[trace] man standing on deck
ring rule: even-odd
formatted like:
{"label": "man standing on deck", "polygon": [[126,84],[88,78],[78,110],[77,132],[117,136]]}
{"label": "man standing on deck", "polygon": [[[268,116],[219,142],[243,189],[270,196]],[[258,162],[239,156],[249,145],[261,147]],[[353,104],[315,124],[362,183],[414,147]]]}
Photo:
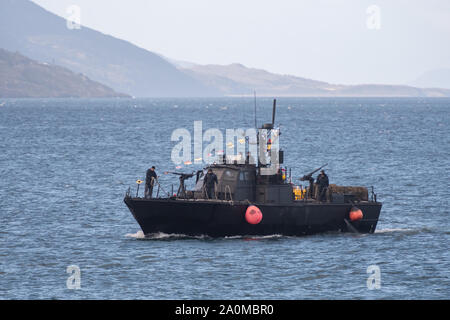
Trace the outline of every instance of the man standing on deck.
{"label": "man standing on deck", "polygon": [[207,199],[214,199],[215,197],[215,184],[219,183],[218,182],[217,177],[213,172],[212,169],[208,169],[208,171],[204,178],[203,185],[205,189],[206,193]]}
{"label": "man standing on deck", "polygon": [[324,170],[321,170],[321,172],[318,176],[316,182],[316,183],[318,186],[318,199],[319,201],[323,201],[326,200],[326,194],[329,184],[329,180],[327,175],[325,174]]}
{"label": "man standing on deck", "polygon": [[153,187],[156,181],[157,177],[155,170],[155,166],[152,166],[151,168],[147,170],[146,176],[145,187],[145,198],[150,198],[152,197]]}

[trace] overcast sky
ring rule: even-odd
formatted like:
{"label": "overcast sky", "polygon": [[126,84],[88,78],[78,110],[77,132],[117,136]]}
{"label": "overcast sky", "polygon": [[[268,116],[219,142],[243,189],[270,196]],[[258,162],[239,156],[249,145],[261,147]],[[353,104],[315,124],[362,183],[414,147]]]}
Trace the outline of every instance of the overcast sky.
{"label": "overcast sky", "polygon": [[162,1],[144,0],[32,0],[48,10],[64,17],[68,17],[67,8],[72,4],[81,8],[81,24],[116,37],[127,40],[141,47],[174,59],[203,64],[220,64],[241,63],[249,67],[262,68],[272,72],[295,75],[335,83],[349,84],[362,83],[386,83],[397,84],[410,82],[426,71],[441,68],[450,68],[450,0],[307,0],[166,0]]}

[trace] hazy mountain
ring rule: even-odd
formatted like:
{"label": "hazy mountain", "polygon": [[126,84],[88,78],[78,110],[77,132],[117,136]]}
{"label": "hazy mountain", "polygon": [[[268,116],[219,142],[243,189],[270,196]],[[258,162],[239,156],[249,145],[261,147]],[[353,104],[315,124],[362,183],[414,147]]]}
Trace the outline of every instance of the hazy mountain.
{"label": "hazy mountain", "polygon": [[250,94],[255,90],[262,95],[266,94],[275,95],[316,95],[325,94],[329,92],[327,83],[293,76],[273,74],[264,70],[248,68],[240,64],[224,65],[196,65],[184,69],[187,73],[208,85],[216,87],[222,92],[227,95],[246,94]]}
{"label": "hazy mountain", "polygon": [[127,96],[115,92],[115,91],[97,82],[92,81],[82,74],[76,74],[69,70],[63,67],[45,64],[29,59],[18,53],[13,53],[0,48],[0,97],[5,98],[16,98],[25,97],[29,98],[66,97],[85,97],[89,98],[98,97],[123,97]]}
{"label": "hazy mountain", "polygon": [[268,72],[260,69],[248,68],[240,64],[222,65],[203,65],[191,64],[184,62],[182,64],[175,62],[179,69],[207,85],[217,88],[221,92],[226,95],[251,95],[254,90],[261,96],[359,96],[357,97],[372,96],[379,97],[383,96],[396,97],[404,97],[431,96],[435,97],[446,96],[450,96],[450,90],[446,89],[425,89],[402,85],[377,85],[373,84],[351,85],[342,85],[313,80],[290,75],[281,75]]}
{"label": "hazy mountain", "polygon": [[199,65],[197,64],[182,60],[178,60],[166,57],[166,56],[159,54],[159,56],[163,58],[165,60],[179,69],[189,69]]}
{"label": "hazy mountain", "polygon": [[450,69],[446,68],[438,69],[428,71],[423,74],[416,79],[411,84],[415,86],[430,88],[445,88],[450,89]]}
{"label": "hazy mountain", "polygon": [[[251,95],[255,89],[260,96],[432,96],[450,96],[450,89],[424,89],[411,86],[387,85],[342,85],[313,80],[290,75],[281,75],[258,69],[248,68],[239,64],[223,65],[201,65],[165,58],[126,42],[85,27],[73,30],[68,28],[66,20],[49,12],[28,0],[0,0],[0,43],[2,47],[13,52],[17,51],[32,59],[68,68],[77,74],[81,73],[92,79],[110,87],[117,91],[141,97],[150,96],[209,96],[232,95]],[[429,87],[439,87],[448,82],[444,82],[446,75],[430,77],[439,81],[437,86],[430,80],[419,82],[418,86]]]}
{"label": "hazy mountain", "polygon": [[118,91],[137,96],[193,96],[220,95],[217,91],[209,88],[179,70],[156,54],[140,48],[132,44],[84,27],[80,29],[68,29],[66,20],[50,12],[27,0],[0,0],[0,42],[2,47],[13,52],[17,51],[35,60],[63,66],[77,73],[81,73]]}

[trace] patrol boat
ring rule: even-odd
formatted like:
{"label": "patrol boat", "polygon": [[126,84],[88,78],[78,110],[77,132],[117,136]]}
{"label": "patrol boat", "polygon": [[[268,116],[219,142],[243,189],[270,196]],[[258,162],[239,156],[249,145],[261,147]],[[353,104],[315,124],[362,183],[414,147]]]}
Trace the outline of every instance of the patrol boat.
{"label": "patrol boat", "polygon": [[[179,177],[178,193],[160,197],[159,188],[155,198],[138,197],[139,190],[134,197],[129,188],[125,196],[124,201],[141,228],[145,235],[160,233],[194,236],[206,235],[211,237],[276,235],[299,236],[330,232],[373,233],[376,228],[382,205],[377,199],[372,186],[370,197],[368,187],[358,187],[330,185],[324,198],[319,200],[318,186],[314,184],[312,176],[319,168],[295,180],[290,176],[286,176],[287,168],[283,168],[284,153],[281,147],[277,150],[271,149],[270,138],[278,131],[274,130],[276,106],[274,99],[272,123],[264,124],[259,130],[257,142],[258,147],[276,154],[274,162],[272,155],[268,162],[258,156],[257,163],[232,159],[222,156],[222,160],[194,173],[171,172]],[[213,198],[209,199],[203,184],[204,175],[211,168],[218,180]],[[196,182],[194,190],[186,190],[185,180],[195,177]],[[294,181],[309,181],[309,186],[296,186]],[[275,169],[267,170],[275,163]]]}

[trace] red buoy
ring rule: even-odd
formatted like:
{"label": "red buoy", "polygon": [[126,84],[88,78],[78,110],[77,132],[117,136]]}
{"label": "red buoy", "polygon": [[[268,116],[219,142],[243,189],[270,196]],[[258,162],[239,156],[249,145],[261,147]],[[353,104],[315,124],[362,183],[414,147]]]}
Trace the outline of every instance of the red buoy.
{"label": "red buoy", "polygon": [[249,206],[246,211],[245,218],[248,223],[251,224],[255,225],[260,223],[263,217],[261,210],[257,207],[252,205],[253,206]]}
{"label": "red buoy", "polygon": [[363,214],[361,210],[360,209],[356,207],[352,207],[351,211],[350,209],[349,217],[351,221],[357,221],[362,219],[363,218]]}

